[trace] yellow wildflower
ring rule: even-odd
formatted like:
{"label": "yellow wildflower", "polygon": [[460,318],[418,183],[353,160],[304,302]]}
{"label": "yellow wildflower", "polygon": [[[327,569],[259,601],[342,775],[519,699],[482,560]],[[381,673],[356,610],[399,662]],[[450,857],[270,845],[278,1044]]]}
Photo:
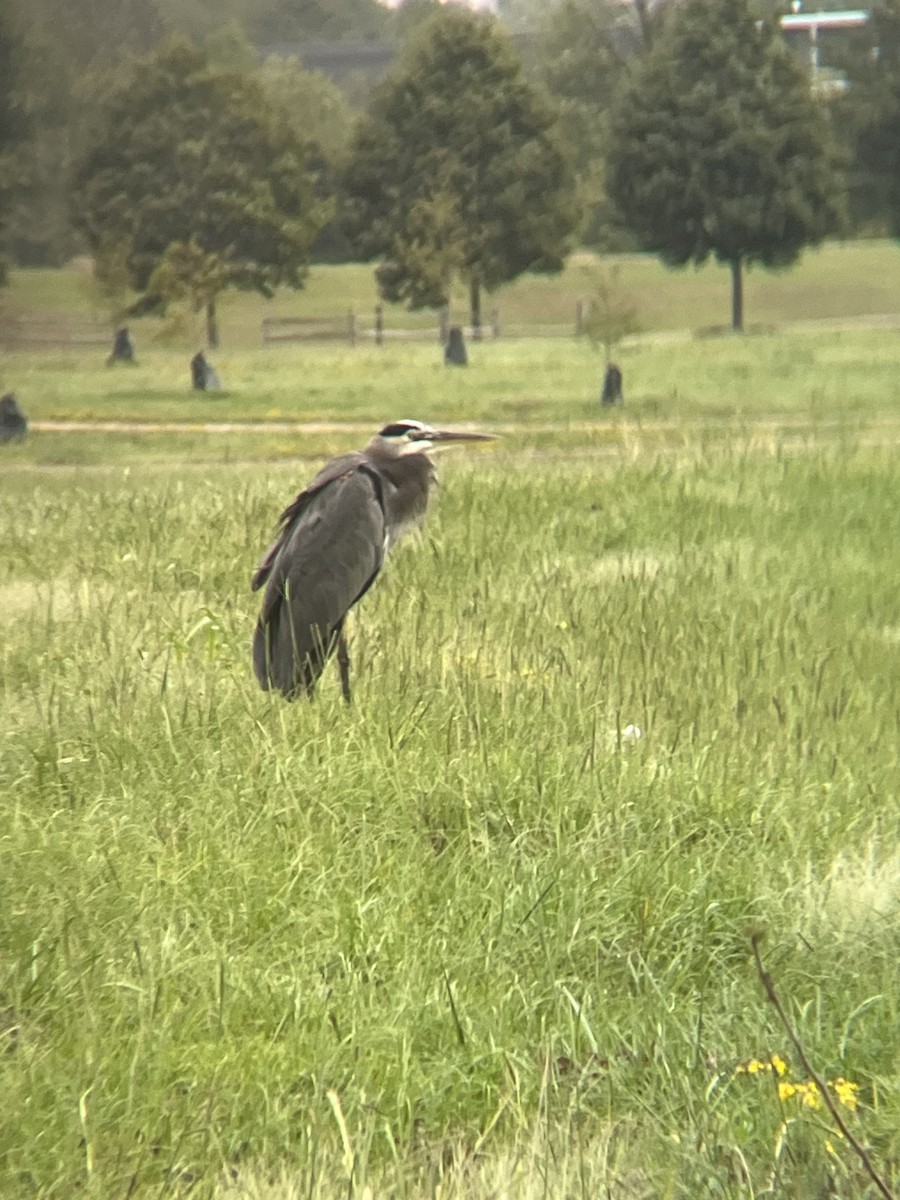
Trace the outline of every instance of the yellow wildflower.
{"label": "yellow wildflower", "polygon": [[859,1103],[859,1084],[840,1077],[833,1081],[829,1081],[829,1085],[833,1090],[840,1103],[852,1111],[856,1111]]}
{"label": "yellow wildflower", "polygon": [[822,1106],[821,1099],[817,1086],[813,1081],[794,1083],[786,1079],[779,1081],[778,1088],[779,1099],[785,1101],[796,1097],[802,1105],[818,1109]]}
{"label": "yellow wildflower", "polygon": [[769,1060],[751,1059],[737,1066],[736,1073],[741,1073],[753,1075],[758,1073],[774,1071],[779,1077],[783,1077],[787,1071],[787,1067],[783,1059],[774,1053]]}
{"label": "yellow wildflower", "polygon": [[[803,1081],[794,1080],[789,1077],[789,1066],[779,1054],[773,1054],[767,1059],[752,1058],[734,1068],[736,1074],[754,1075],[764,1073],[773,1073],[777,1078],[777,1090],[780,1101],[785,1102],[795,1099],[803,1106],[819,1110],[823,1108],[823,1100],[817,1084],[813,1080]],[[828,1081],[827,1085],[839,1103],[853,1112],[858,1109],[860,1084],[839,1077]]]}
{"label": "yellow wildflower", "polygon": [[771,1065],[778,1077],[782,1078],[786,1075],[788,1068],[786,1063],[778,1054],[773,1054],[770,1059]]}

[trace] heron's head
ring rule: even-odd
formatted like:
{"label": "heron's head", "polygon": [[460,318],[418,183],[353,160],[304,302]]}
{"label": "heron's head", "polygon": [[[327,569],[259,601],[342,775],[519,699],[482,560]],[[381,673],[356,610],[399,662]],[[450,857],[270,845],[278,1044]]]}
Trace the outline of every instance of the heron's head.
{"label": "heron's head", "polygon": [[403,419],[386,424],[372,440],[370,448],[376,448],[396,457],[426,453],[455,442],[493,440],[495,435],[463,431],[440,430],[413,419]]}

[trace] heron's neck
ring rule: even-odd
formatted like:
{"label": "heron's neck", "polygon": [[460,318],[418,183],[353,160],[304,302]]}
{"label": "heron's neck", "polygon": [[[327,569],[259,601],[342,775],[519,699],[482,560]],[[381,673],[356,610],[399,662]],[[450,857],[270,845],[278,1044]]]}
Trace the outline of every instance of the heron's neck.
{"label": "heron's neck", "polygon": [[379,472],[385,482],[384,499],[390,541],[394,541],[409,526],[420,520],[425,513],[431,488],[435,479],[434,467],[426,453],[404,455],[379,464]]}

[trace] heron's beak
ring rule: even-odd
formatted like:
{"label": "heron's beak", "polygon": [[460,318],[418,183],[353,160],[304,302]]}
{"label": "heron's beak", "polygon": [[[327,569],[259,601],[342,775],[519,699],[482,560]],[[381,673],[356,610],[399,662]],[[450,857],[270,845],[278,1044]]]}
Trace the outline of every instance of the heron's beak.
{"label": "heron's beak", "polygon": [[467,441],[472,442],[497,440],[497,435],[473,432],[442,430],[433,430],[427,436],[427,440],[433,443],[446,443]]}

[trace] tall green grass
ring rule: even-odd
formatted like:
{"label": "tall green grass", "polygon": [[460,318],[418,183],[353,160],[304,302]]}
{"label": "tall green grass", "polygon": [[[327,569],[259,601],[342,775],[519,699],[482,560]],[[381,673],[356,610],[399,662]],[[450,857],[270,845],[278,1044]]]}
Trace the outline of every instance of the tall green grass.
{"label": "tall green grass", "polygon": [[[150,464],[124,453],[116,466],[45,471],[22,460],[2,474],[0,869],[0,1193],[4,1196],[531,1196],[868,1195],[866,1175],[823,1113],[777,1094],[771,1073],[738,1073],[740,1063],[783,1055],[796,1083],[806,1080],[753,970],[749,933],[764,928],[766,960],[811,1058],[826,1077],[859,1084],[860,1107],[846,1116],[889,1180],[900,1172],[898,753],[900,642],[896,598],[898,468],[892,443],[879,442],[873,401],[865,436],[824,421],[798,440],[782,425],[694,423],[663,443],[638,423],[592,453],[535,455],[513,439],[444,458],[441,490],[423,533],[398,549],[352,626],[356,704],[346,709],[331,670],[315,703],[286,704],[257,690],[248,661],[256,604],[247,579],[284,503],[309,473],[301,464]],[[405,394],[400,410],[432,415]]]}

